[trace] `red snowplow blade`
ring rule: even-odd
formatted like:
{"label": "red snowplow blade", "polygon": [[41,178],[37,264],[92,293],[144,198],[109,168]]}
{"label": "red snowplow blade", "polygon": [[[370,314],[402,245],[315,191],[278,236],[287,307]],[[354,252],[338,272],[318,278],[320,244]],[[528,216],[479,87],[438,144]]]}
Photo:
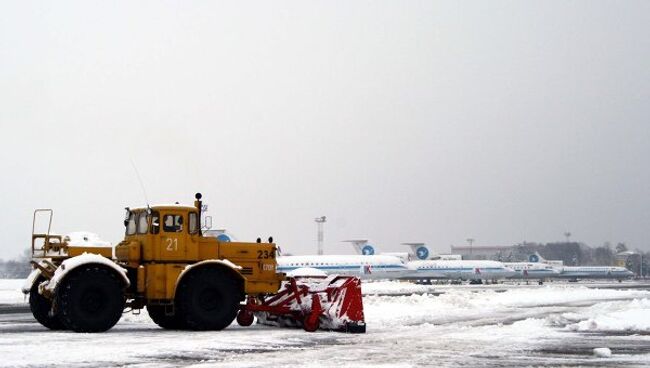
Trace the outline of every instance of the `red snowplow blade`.
{"label": "red snowplow blade", "polygon": [[240,325],[245,326],[252,324],[253,316],[257,317],[258,323],[277,326],[301,327],[310,332],[320,329],[356,333],[364,333],[366,328],[364,318],[360,279],[356,277],[331,275],[325,278],[307,277],[290,277],[283,285],[278,293],[264,298],[249,297],[246,304],[241,307],[237,320]]}

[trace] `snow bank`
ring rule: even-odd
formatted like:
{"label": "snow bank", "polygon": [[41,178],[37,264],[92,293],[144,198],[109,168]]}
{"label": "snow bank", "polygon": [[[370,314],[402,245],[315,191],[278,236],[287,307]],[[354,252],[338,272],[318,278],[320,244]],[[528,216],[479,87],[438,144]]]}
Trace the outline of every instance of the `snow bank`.
{"label": "snow bank", "polygon": [[327,273],[326,273],[321,270],[314,268],[308,267],[304,267],[302,268],[294,269],[294,270],[287,272],[287,276],[294,277],[327,277]]}
{"label": "snow bank", "polygon": [[[547,286],[539,288],[520,288],[500,292],[489,290],[477,292],[473,289],[447,289],[444,294],[435,297],[427,294],[403,296],[380,296],[368,295],[363,298],[367,325],[382,328],[395,328],[426,324],[489,324],[495,320],[508,320],[511,313],[515,310],[520,310],[518,319],[536,318],[546,310],[560,310],[569,306],[583,303],[594,304],[594,302],[641,298],[650,298],[650,292],[637,290],[591,289],[584,287],[554,286]],[[592,317],[594,313],[581,316],[567,316],[562,327],[567,323],[574,323]],[[557,321],[552,318],[543,323],[557,326]]]}
{"label": "snow bank", "polygon": [[28,302],[24,294],[22,293],[21,288],[24,282],[24,279],[0,279],[0,304],[23,304]]}
{"label": "snow bank", "polygon": [[627,331],[628,332],[650,332],[650,300],[645,298],[629,301],[608,303],[591,307],[581,315],[569,314],[565,317],[572,318],[588,317],[588,318],[573,324],[568,325],[565,329],[573,331],[584,331],[617,332]]}

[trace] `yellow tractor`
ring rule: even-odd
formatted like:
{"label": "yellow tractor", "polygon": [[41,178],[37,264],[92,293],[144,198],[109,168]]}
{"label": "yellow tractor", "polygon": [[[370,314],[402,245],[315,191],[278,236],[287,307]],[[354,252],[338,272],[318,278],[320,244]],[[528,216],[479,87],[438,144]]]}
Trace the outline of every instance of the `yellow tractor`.
{"label": "yellow tractor", "polygon": [[[79,332],[96,332],[108,330],[117,323],[125,309],[137,311],[145,307],[153,321],[163,328],[201,330],[219,330],[227,327],[245,307],[240,303],[248,297],[263,300],[265,296],[277,293],[286,275],[276,272],[277,246],[270,241],[266,243],[224,242],[214,237],[204,236],[201,227],[201,194],[197,192],[194,206],[168,205],[139,208],[126,208],[125,237],[114,249],[109,246],[74,245],[63,236],[50,234],[53,212],[49,209],[35,211],[32,235],[32,264],[34,269],[22,291],[29,295],[30,306],[36,320],[50,329],[68,329]],[[37,216],[44,212],[49,218],[47,233],[34,233]],[[252,311],[241,315],[252,321]]]}

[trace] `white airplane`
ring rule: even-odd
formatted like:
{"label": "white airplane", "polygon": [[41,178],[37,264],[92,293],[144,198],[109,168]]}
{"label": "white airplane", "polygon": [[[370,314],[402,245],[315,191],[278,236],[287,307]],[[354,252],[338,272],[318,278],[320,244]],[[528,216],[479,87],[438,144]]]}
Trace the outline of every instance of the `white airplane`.
{"label": "white airplane", "polygon": [[[407,261],[406,265],[410,271],[406,274],[399,277],[401,279],[415,280],[424,281],[434,279],[452,279],[469,280],[476,282],[483,280],[492,280],[508,278],[515,275],[515,271],[504,266],[501,262],[488,261],[451,260],[429,259],[436,256],[426,247],[425,243],[402,243],[409,246],[413,253],[408,253],[407,259],[419,259],[412,261]],[[374,254],[375,250],[373,246],[365,240],[352,240],[347,242],[351,242],[358,253],[363,253]]]}
{"label": "white airplane", "polygon": [[495,261],[479,260],[416,260],[408,263],[408,267],[412,270],[410,275],[406,278],[418,280],[443,279],[450,279],[469,280],[473,282],[478,282],[482,280],[492,280],[503,279],[513,277],[516,273],[513,269],[506,267],[503,263]]}
{"label": "white airplane", "polygon": [[550,264],[554,266],[560,273],[555,277],[568,279],[571,281],[576,281],[579,279],[613,279],[621,281],[633,277],[634,273],[623,267],[607,266],[566,266],[562,265],[561,261],[547,261],[542,256],[537,253],[529,256],[529,261],[533,263]]}
{"label": "white airplane", "polygon": [[408,263],[408,265],[413,271],[410,277],[420,280],[435,279],[453,279],[470,280],[473,282],[477,282],[481,280],[492,280],[508,278],[514,276],[516,272],[502,263],[497,261],[475,260],[443,259],[430,259],[440,257],[432,254],[424,243],[402,243],[409,246],[417,260]]}
{"label": "white airplane", "polygon": [[502,264],[512,269],[517,273],[511,278],[516,279],[537,279],[541,285],[544,280],[557,277],[560,275],[560,271],[551,265],[543,263],[523,262],[505,262]]}
{"label": "white airplane", "polygon": [[579,279],[613,279],[621,281],[624,279],[632,278],[635,274],[624,267],[604,266],[564,266],[561,273],[558,277],[563,278],[567,278],[572,281],[576,281]]}
{"label": "white airplane", "polygon": [[417,260],[406,263],[412,271],[408,278],[419,280],[442,279],[451,279],[470,280],[473,282],[478,282],[482,280],[492,280],[508,278],[515,274],[514,270],[510,269],[500,262],[493,261],[473,260],[462,260],[456,255],[439,255],[434,253],[429,250],[425,243],[401,243],[412,249],[409,255]]}
{"label": "white airplane", "polygon": [[403,260],[395,256],[381,255],[309,255],[307,256],[281,256],[277,257],[277,271],[287,273],[300,269],[307,268],[317,269],[327,274],[334,274],[352,276],[357,276],[366,279],[398,279],[408,274],[409,269]]}
{"label": "white airplane", "polygon": [[[501,279],[513,276],[515,271],[504,266],[501,262],[491,261],[437,260],[422,260],[406,262],[403,257],[384,254],[374,255],[375,251],[374,247],[365,240],[350,241],[361,255],[318,255],[296,256],[277,256],[278,271],[288,273],[299,269],[310,268],[322,271],[327,274],[336,274],[357,276],[367,279],[395,279],[418,280],[443,279],[457,279],[477,281]],[[401,255],[404,253],[391,253]]]}

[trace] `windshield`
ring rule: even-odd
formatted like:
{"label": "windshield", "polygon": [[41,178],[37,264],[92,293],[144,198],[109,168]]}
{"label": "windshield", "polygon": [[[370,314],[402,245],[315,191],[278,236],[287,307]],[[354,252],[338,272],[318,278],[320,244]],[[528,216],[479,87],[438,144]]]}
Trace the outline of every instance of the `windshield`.
{"label": "windshield", "polygon": [[147,213],[143,211],[139,214],[138,218],[137,229],[138,234],[147,234],[148,232],[148,217],[149,217]]}
{"label": "windshield", "polygon": [[128,217],[125,221],[126,229],[126,235],[134,235],[136,232],[136,216],[133,212],[129,212]]}

